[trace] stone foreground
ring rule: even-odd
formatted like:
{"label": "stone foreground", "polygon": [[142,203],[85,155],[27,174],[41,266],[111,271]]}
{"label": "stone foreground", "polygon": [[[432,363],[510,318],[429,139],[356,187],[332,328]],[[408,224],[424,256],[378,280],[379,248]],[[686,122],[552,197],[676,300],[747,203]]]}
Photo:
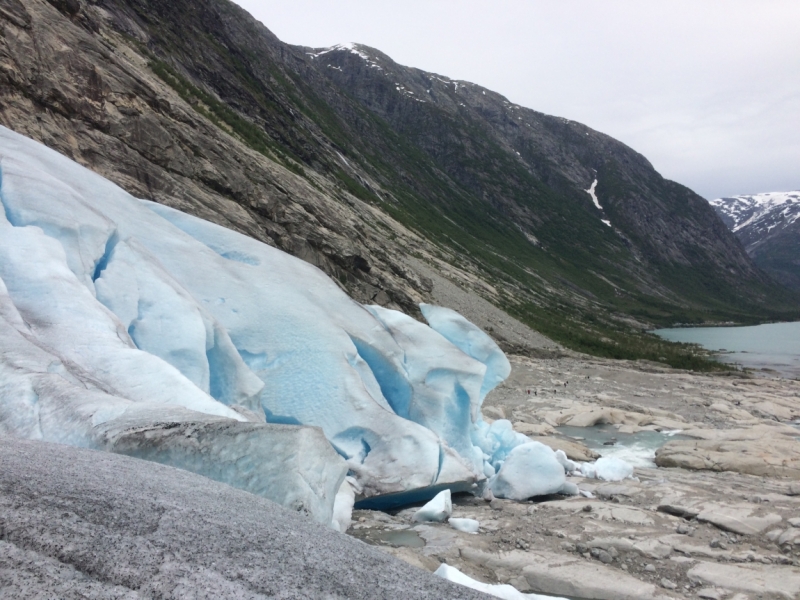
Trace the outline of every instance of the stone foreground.
{"label": "stone foreground", "polygon": [[[693,439],[667,442],[658,457],[672,457],[675,467],[636,467],[635,478],[613,484],[571,476],[570,481],[595,497],[558,497],[521,502],[453,496],[453,517],[476,519],[480,524],[478,535],[462,533],[445,524],[412,524],[412,508],[393,514],[355,510],[352,535],[383,546],[385,550],[416,565],[434,570],[444,562],[481,581],[510,584],[521,591],[606,600],[650,600],[654,598],[704,598],[710,600],[778,600],[800,598],[800,486],[795,465],[800,452],[797,424],[800,413],[800,382],[763,376],[713,376],[676,371],[649,364],[576,357],[542,360],[511,356],[512,376],[488,396],[482,410],[486,418],[508,418],[521,431],[541,442],[562,448],[573,460],[585,460],[593,454],[579,439],[579,430],[571,430],[572,438],[557,437],[556,427],[562,424],[584,427],[607,422],[621,434],[652,430],[681,430]],[[413,535],[419,540],[414,547],[387,544],[385,540],[407,540]]]}
{"label": "stone foreground", "polygon": [[0,596],[4,598],[213,598],[360,598],[478,599],[486,596],[430,575],[351,538],[314,523],[267,500],[184,471],[128,457],[53,444],[0,437]]}

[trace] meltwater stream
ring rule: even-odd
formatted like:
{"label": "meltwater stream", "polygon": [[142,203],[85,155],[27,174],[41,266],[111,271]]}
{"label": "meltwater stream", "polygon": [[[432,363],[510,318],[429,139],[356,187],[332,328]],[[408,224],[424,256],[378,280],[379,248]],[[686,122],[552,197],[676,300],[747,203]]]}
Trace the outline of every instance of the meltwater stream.
{"label": "meltwater stream", "polygon": [[654,461],[656,450],[671,440],[691,438],[681,435],[679,431],[642,431],[635,433],[620,433],[614,425],[603,424],[590,427],[561,426],[555,428],[559,434],[568,439],[580,441],[588,447],[605,457],[615,457],[626,461],[634,467],[652,468],[656,466]]}

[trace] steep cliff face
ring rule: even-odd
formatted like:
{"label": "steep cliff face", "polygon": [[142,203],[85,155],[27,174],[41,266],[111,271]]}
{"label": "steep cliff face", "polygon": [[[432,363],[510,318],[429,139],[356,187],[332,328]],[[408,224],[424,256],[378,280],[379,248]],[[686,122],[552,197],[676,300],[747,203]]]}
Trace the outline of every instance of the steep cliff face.
{"label": "steep cliff face", "polygon": [[749,255],[758,266],[783,284],[796,290],[800,290],[800,191],[778,192],[738,196],[713,200],[711,204],[725,223],[739,239]]}
{"label": "steep cliff face", "polygon": [[[400,66],[376,50],[359,46],[312,49],[285,45],[235,4],[222,0],[158,2],[147,0],[1,0],[0,5],[0,123],[39,140],[108,177],[129,191],[230,227],[304,258],[331,275],[358,300],[415,311],[416,302],[433,298],[430,270],[573,346],[604,352],[631,333],[631,314],[640,324],[721,318],[744,320],[789,313],[798,299],[774,286],[753,264],[707,203],[689,190],[658,175],[644,157],[620,143],[581,124],[522,108],[479,86]],[[591,344],[612,334],[615,341]]]}

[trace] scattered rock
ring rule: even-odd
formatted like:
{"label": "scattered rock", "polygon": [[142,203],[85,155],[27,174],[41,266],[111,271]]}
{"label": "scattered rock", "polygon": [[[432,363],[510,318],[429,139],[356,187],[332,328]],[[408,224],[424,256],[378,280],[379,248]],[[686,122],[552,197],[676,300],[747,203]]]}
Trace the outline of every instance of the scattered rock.
{"label": "scattered rock", "polygon": [[605,484],[598,486],[595,490],[595,496],[602,498],[627,497],[634,497],[640,490],[634,486],[621,484]]}
{"label": "scattered rock", "polygon": [[709,544],[710,549],[711,548],[725,550],[727,549],[727,545],[723,542],[718,539],[719,538],[713,538]]}
{"label": "scattered rock", "polygon": [[488,418],[494,420],[506,419],[505,412],[502,407],[490,406],[483,406],[482,411],[483,415]]}
{"label": "scattered rock", "polygon": [[657,589],[654,585],[639,580],[619,569],[594,561],[583,561],[576,557],[548,552],[536,551],[527,552],[513,551],[499,555],[490,554],[471,548],[466,548],[461,551],[461,558],[494,571],[502,570],[509,573],[521,572],[530,587],[530,591],[534,593],[585,598],[592,598],[598,600],[651,600],[658,596]]}
{"label": "scattered rock", "polygon": [[555,429],[550,425],[546,423],[530,423],[522,421],[515,421],[513,425],[514,430],[525,435],[529,436],[536,441],[545,442],[540,437],[550,436],[555,433]]}
{"label": "scattered rock", "polygon": [[661,467],[677,467],[696,470],[731,471],[752,475],[800,479],[800,447],[794,439],[777,436],[768,436],[757,439],[742,441],[722,441],[708,440],[690,441],[680,440],[668,442],[656,452],[656,464]]}
{"label": "scattered rock", "polygon": [[674,590],[678,587],[677,584],[668,579],[664,578],[662,578],[661,582],[660,582],[662,587],[666,589]]}
{"label": "scattered rock", "polygon": [[692,507],[676,504],[669,503],[667,504],[662,504],[657,507],[657,511],[662,512],[683,518],[690,519],[697,517],[700,511]]}
{"label": "scattered rock", "polygon": [[784,598],[796,598],[800,593],[800,572],[793,569],[788,569],[773,565],[735,565],[720,563],[700,562],[686,573],[691,581],[699,583],[747,593],[764,594],[772,594]]}
{"label": "scattered rock", "polygon": [[764,516],[752,516],[753,509],[745,506],[706,505],[702,511],[697,515],[697,520],[701,522],[708,522],[723,530],[745,535],[760,533],[769,527],[779,523],[783,518],[778,514],[768,514]]}
{"label": "scattered rock", "polygon": [[602,549],[598,548],[592,548],[590,552],[591,556],[596,559],[605,564],[610,564],[613,562],[613,558],[610,553]]}

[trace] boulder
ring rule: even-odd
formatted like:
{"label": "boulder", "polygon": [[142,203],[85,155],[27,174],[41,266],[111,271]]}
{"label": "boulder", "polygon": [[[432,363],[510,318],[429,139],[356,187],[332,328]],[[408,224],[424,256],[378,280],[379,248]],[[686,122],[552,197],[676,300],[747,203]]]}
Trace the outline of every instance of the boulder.
{"label": "boulder", "polygon": [[657,450],[655,462],[660,467],[676,467],[697,470],[730,471],[761,476],[789,478],[800,481],[800,445],[793,439],[772,436],[749,440],[736,441],[716,440],[677,440],[669,442]]}

